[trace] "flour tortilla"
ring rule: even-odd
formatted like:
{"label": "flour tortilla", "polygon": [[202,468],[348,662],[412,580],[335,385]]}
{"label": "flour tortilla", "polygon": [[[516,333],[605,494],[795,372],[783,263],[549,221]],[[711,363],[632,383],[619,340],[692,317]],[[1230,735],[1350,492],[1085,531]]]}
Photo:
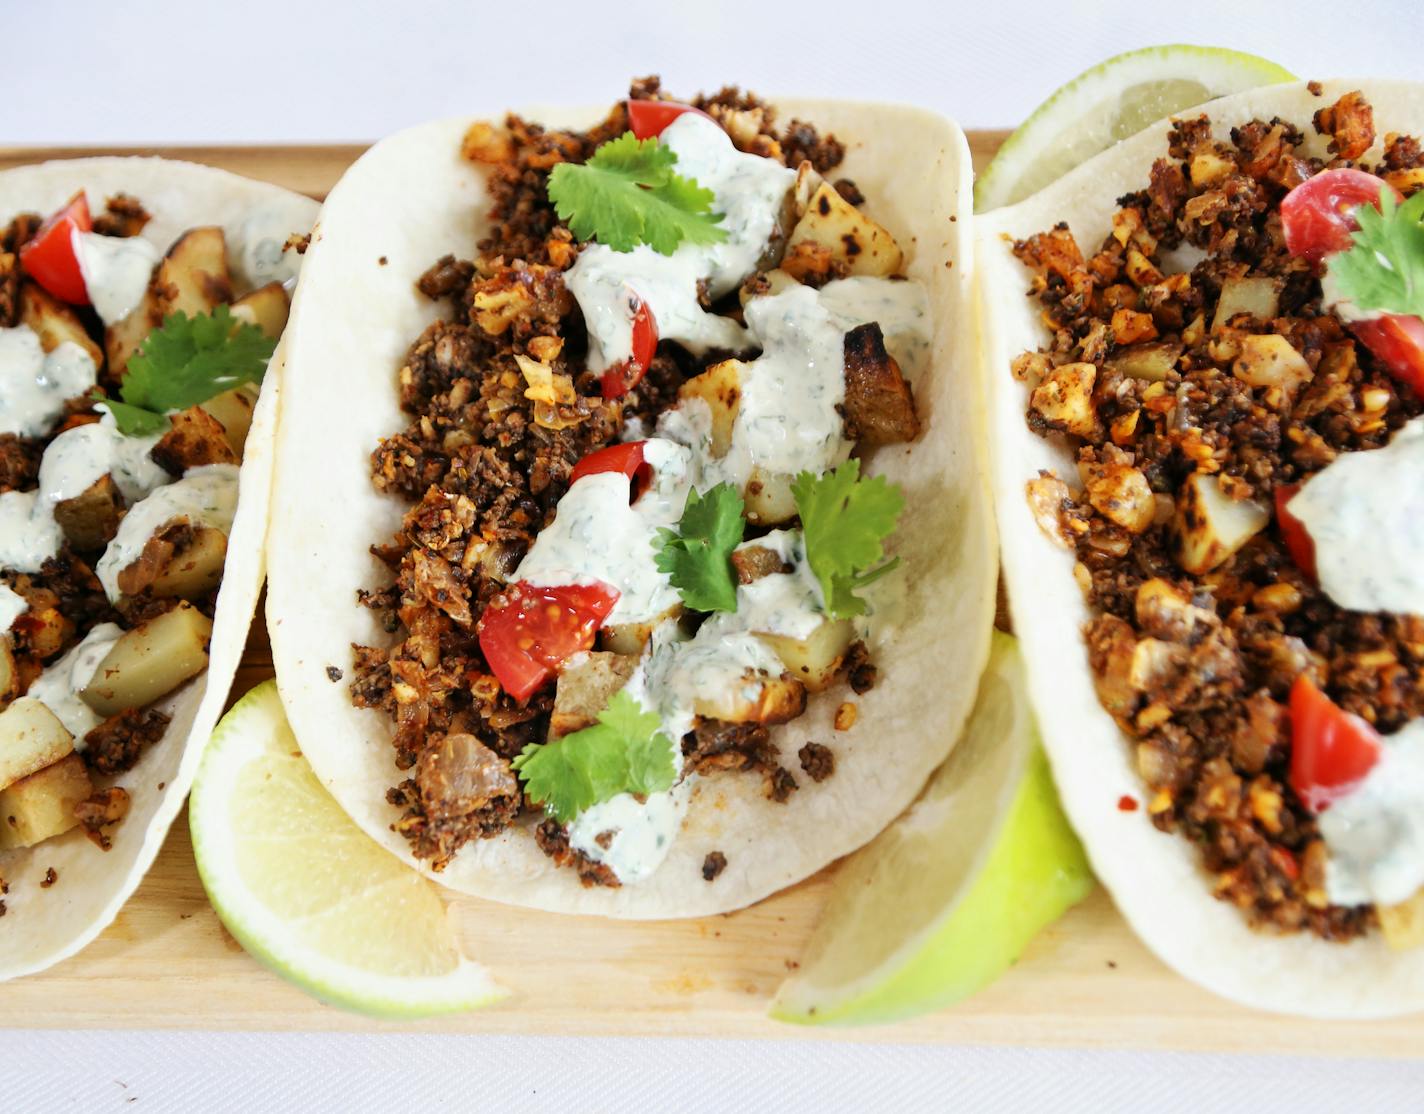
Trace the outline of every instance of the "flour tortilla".
{"label": "flour tortilla", "polygon": [[[184,801],[204,745],[220,715],[239,662],[264,575],[263,549],[272,476],[272,448],[281,366],[280,350],[271,362],[253,418],[240,475],[238,509],[230,534],[223,580],[215,612],[208,669],[159,705],[173,717],[166,733],[130,771],[113,780],[130,792],[131,809],[115,832],[111,849],[104,853],[78,829],[29,849],[0,853],[0,875],[9,885],[5,916],[0,919],[0,980],[37,972],[77,953],[113,921],[152,863]],[[232,237],[244,217],[258,206],[272,206],[297,232],[310,228],[319,206],[309,198],[205,166],[163,159],[104,157],[51,162],[0,173],[0,223],[25,210],[48,214],[83,187],[96,211],[107,197],[122,191],[137,197],[153,216],[141,235],[163,251],[185,230],[201,225],[222,224]],[[58,877],[53,887],[42,889],[39,883],[51,867]]]}
{"label": "flour tortilla", "polygon": [[[937,318],[932,366],[913,384],[927,431],[915,445],[880,449],[870,468],[905,486],[909,508],[891,546],[906,564],[904,622],[874,649],[882,680],[873,691],[858,699],[842,686],[813,698],[808,715],[772,732],[784,765],[799,771],[796,752],[809,739],[831,746],[837,756],[836,774],[819,786],[806,777],[785,806],[765,800],[760,777],[725,775],[701,781],[673,850],[653,878],[616,889],[582,887],[572,869],[557,869],[524,829],[466,845],[437,880],[456,890],[535,908],[633,918],[706,915],[745,906],[791,884],[865,843],[907,805],[952,746],[969,711],[988,651],[997,569],[983,453],[984,410],[975,375],[975,340],[970,297],[970,162],[964,136],[955,125],[931,113],[907,108],[831,102],[783,102],[780,116],[811,120],[849,144],[844,171],[865,191],[868,212],[889,227],[910,255],[909,275],[927,285]],[[350,704],[351,644],[391,644],[355,592],[389,582],[389,573],[367,551],[397,531],[407,503],[376,492],[369,479],[369,453],[409,421],[397,406],[396,373],[409,346],[443,308],[416,293],[413,281],[440,255],[473,256],[488,205],[482,173],[458,154],[470,118],[422,125],[383,141],[352,167],[330,195],[305,262],[288,335],[290,376],[282,410],[271,538],[268,617],[281,696],[302,749],[324,784],[368,834],[416,867],[406,840],[389,829],[398,814],[385,800],[386,790],[404,776],[394,766],[389,718]],[[553,125],[590,126],[602,113],[529,109],[526,117]],[[861,713],[852,731],[834,732],[830,717],[843,699],[856,699]],[[702,860],[712,850],[724,852],[728,866],[712,884],[701,878]]]}
{"label": "flour tortilla", "polygon": [[[1144,789],[1133,762],[1131,746],[1096,697],[1080,629],[1091,616],[1072,574],[1074,556],[1049,540],[1035,523],[1025,499],[1025,483],[1046,468],[1073,482],[1076,476],[1072,455],[1026,427],[1027,388],[1009,375],[1011,358],[1048,342],[1036,302],[1026,296],[1030,277],[1004,238],[1022,238],[1066,220],[1084,252],[1094,250],[1108,233],[1116,197],[1145,186],[1153,159],[1166,156],[1165,121],[1106,151],[1031,198],[981,218],[976,226],[986,369],[991,399],[991,451],[1004,566],[1015,623],[1029,671],[1029,688],[1064,805],[1089,853],[1095,871],[1144,943],[1181,974],[1226,997],[1257,1008],[1322,1017],[1379,1017],[1424,1008],[1424,950],[1392,953],[1377,935],[1348,945],[1332,944],[1306,934],[1279,936],[1253,931],[1237,909],[1213,898],[1196,850],[1184,837],[1158,833],[1143,810],[1123,812],[1116,806],[1121,795],[1140,797]],[[1311,115],[1353,89],[1362,89],[1374,107],[1377,132],[1424,133],[1424,85],[1405,82],[1332,80],[1316,98],[1301,84],[1275,86],[1204,105],[1219,138],[1246,120],[1278,117],[1297,125],[1309,138],[1309,153],[1324,155],[1326,141],[1311,128]]]}

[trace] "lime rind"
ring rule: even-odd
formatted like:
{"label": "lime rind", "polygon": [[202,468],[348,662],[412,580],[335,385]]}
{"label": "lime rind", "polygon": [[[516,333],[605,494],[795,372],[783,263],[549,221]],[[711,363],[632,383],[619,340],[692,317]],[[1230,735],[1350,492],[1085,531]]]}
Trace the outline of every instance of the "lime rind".
{"label": "lime rind", "polygon": [[[196,863],[209,899],[222,922],[248,953],[274,972],[324,1002],[377,1018],[409,1020],[466,1011],[497,1002],[509,995],[482,966],[459,955],[453,968],[435,975],[390,974],[360,968],[326,956],[306,945],[292,926],[245,890],[235,853],[229,791],[246,765],[262,757],[271,735],[285,723],[274,681],[256,687],[231,708],[215,731],[194,784],[190,806],[190,826]],[[392,858],[392,867],[406,870]]]}
{"label": "lime rind", "polygon": [[[1215,98],[1265,85],[1297,80],[1293,74],[1277,64],[1249,53],[1223,48],[1185,44],[1168,44],[1125,52],[1094,66],[1055,91],[1009,136],[975,184],[975,211],[982,212],[1022,200],[1087,158],[1168,115]],[[1156,94],[1148,93],[1155,86],[1161,87]]]}

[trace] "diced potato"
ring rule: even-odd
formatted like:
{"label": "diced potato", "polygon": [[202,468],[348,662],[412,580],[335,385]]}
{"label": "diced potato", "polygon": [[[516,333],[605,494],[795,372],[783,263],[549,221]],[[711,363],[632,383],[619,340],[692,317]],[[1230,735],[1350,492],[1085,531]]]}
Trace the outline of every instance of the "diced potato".
{"label": "diced potato", "polygon": [[723,691],[702,693],[694,700],[693,710],[699,717],[733,723],[781,724],[798,716],[805,710],[806,688],[801,682],[788,677],[772,678],[748,674],[740,683],[729,686]]}
{"label": "diced potato", "polygon": [[559,675],[549,729],[550,739],[558,738],[592,725],[614,694],[626,685],[637,665],[638,657],[606,652],[590,652],[577,663],[564,668]]}
{"label": "diced potato", "polygon": [[769,575],[790,570],[781,554],[773,549],[755,544],[748,544],[736,548],[730,556],[739,584],[750,584]]}
{"label": "diced potato", "polygon": [[1219,183],[1237,170],[1237,164],[1233,160],[1209,148],[1203,148],[1192,155],[1188,163],[1188,176],[1194,188],[1199,191],[1207,189]]}
{"label": "diced potato", "polygon": [[812,244],[824,249],[832,260],[843,265],[849,275],[887,276],[899,272],[903,259],[901,249],[889,232],[850,204],[828,183],[823,182],[812,196],[803,215],[789,236],[783,269],[798,279],[809,272],[802,262],[807,256],[797,250],[799,245]]}
{"label": "diced potato", "polygon": [[1424,888],[1402,903],[1390,906],[1379,905],[1376,909],[1382,933],[1389,947],[1398,951],[1424,947]]}
{"label": "diced potato", "polygon": [[730,359],[713,365],[700,374],[685,381],[680,387],[678,393],[679,402],[699,398],[708,406],[711,416],[711,451],[713,456],[719,458],[725,455],[731,445],[734,425],[739,411],[744,364],[740,360]]}
{"label": "diced potato", "polygon": [[1305,358],[1285,337],[1273,334],[1243,336],[1240,340],[1240,353],[1233,365],[1233,375],[1239,380],[1253,387],[1269,388],[1277,387],[1290,394],[1312,379],[1314,374]]}
{"label": "diced potato", "polygon": [[776,653],[791,676],[802,683],[809,692],[820,692],[832,683],[844,659],[845,653],[854,637],[854,626],[849,620],[836,620],[827,618],[806,639],[795,639],[788,636],[759,633],[758,637]]}
{"label": "diced potato", "polygon": [[1139,628],[1147,634],[1173,642],[1195,642],[1202,631],[1220,625],[1215,611],[1196,606],[1186,594],[1170,582],[1160,577],[1152,577],[1139,586],[1135,596],[1135,614]]}
{"label": "diced potato", "polygon": [[1167,342],[1150,342],[1132,345],[1117,351],[1105,361],[1107,366],[1124,375],[1148,381],[1162,381],[1173,371],[1183,350],[1183,344]]}
{"label": "diced potato", "polygon": [[89,336],[78,316],[70,306],[60,302],[33,282],[24,282],[21,287],[21,324],[26,325],[38,335],[43,350],[48,353],[63,343],[70,342],[80,346],[98,366],[102,366],[103,355],[99,347]]}
{"label": "diced potato", "polygon": [[241,459],[246,438],[251,425],[253,413],[258,395],[257,388],[249,384],[229,390],[201,404],[201,409],[217,420],[223,427],[224,433],[230,447],[237,458]]}
{"label": "diced potato", "polygon": [[165,695],[206,668],[212,622],[185,600],[175,608],[127,632],[121,636],[98,667],[90,683],[79,695],[91,708],[106,718],[126,709],[145,706]]}
{"label": "diced potato", "polygon": [[281,282],[274,282],[253,290],[230,304],[233,318],[258,326],[267,337],[278,339],[286,325],[289,309],[289,298]]}
{"label": "diced potato", "polygon": [[1145,474],[1125,459],[1119,458],[1079,466],[1087,495],[1091,505],[1112,522],[1132,533],[1141,533],[1152,525],[1155,512],[1155,499]]}
{"label": "diced potato", "polygon": [[1212,333],[1220,332],[1236,316],[1246,314],[1258,322],[1268,322],[1277,316],[1282,282],[1279,278],[1263,276],[1233,277],[1224,280],[1211,328]]}
{"label": "diced potato", "polygon": [[24,617],[20,647],[36,659],[47,659],[59,653],[70,641],[74,633],[74,623],[59,610],[57,597],[50,591],[32,589],[21,592],[29,599],[30,607]]}
{"label": "diced potato", "polygon": [[752,297],[769,297],[777,295],[790,288],[800,284],[798,280],[782,269],[778,268],[756,276],[743,285],[739,291],[739,300],[744,309]]}
{"label": "diced potato", "polygon": [[71,755],[0,790],[0,849],[6,850],[31,846],[68,831],[79,824],[74,808],[92,795],[93,786],[83,760],[78,754]]}
{"label": "diced potato", "polygon": [[155,597],[194,600],[200,599],[216,588],[221,581],[228,542],[227,536],[220,529],[201,525],[195,530],[191,544],[173,555],[150,584],[150,591]]}
{"label": "diced potato", "polygon": [[121,493],[110,474],[105,474],[78,495],[54,504],[54,517],[72,548],[78,552],[85,553],[102,549],[116,534],[125,506]]}
{"label": "diced potato", "polygon": [[921,431],[912,392],[897,363],[886,350],[880,325],[870,322],[846,333],[843,346],[845,391],[843,413],[846,436],[864,447],[875,447],[914,440]]}
{"label": "diced potato", "polygon": [[21,689],[19,672],[12,647],[8,639],[0,637],[0,712],[2,712],[19,693]]}
{"label": "diced potato", "polygon": [[12,702],[0,715],[0,787],[7,786],[59,761],[73,751],[73,738],[63,724],[46,705],[31,697],[22,697]]}
{"label": "diced potato", "polygon": [[180,476],[189,469],[212,464],[236,464],[241,459],[230,443],[222,423],[201,406],[194,406],[170,416],[171,427],[153,447],[150,454],[153,460],[173,475]]}
{"label": "diced potato", "polygon": [[159,326],[169,314],[180,311],[190,316],[209,312],[218,305],[232,301],[232,288],[229,274],[225,238],[221,228],[210,226],[191,229],[178,239],[158,266],[152,283],[142,302],[130,315],[107,330],[105,345],[110,375],[121,377],[129,359],[151,330]]}
{"label": "diced potato", "polygon": [[1186,482],[1177,500],[1175,537],[1178,562],[1185,571],[1194,575],[1201,575],[1223,564],[1270,521],[1270,512],[1265,506],[1249,500],[1233,500],[1222,492],[1215,476],[1195,472]]}
{"label": "diced potato", "polygon": [[1090,363],[1068,363],[1052,369],[1030,396],[1030,408],[1039,414],[1050,427],[1083,437],[1091,437],[1098,425],[1092,392],[1096,381],[1097,367]]}
{"label": "diced potato", "polygon": [[758,467],[753,468],[744,493],[745,508],[748,520],[757,525],[777,525],[789,521],[796,516],[797,512],[792,486],[795,477],[788,474],[773,473]]}
{"label": "diced potato", "polygon": [[682,614],[682,605],[677,604],[648,622],[636,623],[606,624],[598,633],[599,648],[616,654],[638,656],[649,641],[655,628],[667,620],[676,618]]}

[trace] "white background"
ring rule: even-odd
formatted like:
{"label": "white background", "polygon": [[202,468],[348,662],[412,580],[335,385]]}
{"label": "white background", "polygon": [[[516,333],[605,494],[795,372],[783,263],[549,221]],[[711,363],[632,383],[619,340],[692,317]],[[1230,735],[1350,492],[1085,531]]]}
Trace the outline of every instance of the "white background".
{"label": "white background", "polygon": [[[1302,76],[1419,76],[1421,43],[1418,1],[1207,0],[1104,2],[993,0],[971,4],[877,0],[683,4],[640,0],[473,0],[469,2],[245,0],[227,2],[0,0],[6,42],[0,144],[140,144],[366,140],[422,119],[525,103],[612,101],[632,76],[658,71],[677,93],[736,83],[761,91],[915,102],[955,116],[965,127],[1012,126],[1057,85],[1115,51],[1178,40],[1223,45],[1270,56]],[[737,1110],[1151,1110],[1184,1112],[1418,1108],[1424,1100],[1424,1067],[1275,1058],[858,1046],[842,1044],[170,1033],[10,1034],[0,1052],[0,1092],[5,1110],[229,1110],[420,1109]]]}

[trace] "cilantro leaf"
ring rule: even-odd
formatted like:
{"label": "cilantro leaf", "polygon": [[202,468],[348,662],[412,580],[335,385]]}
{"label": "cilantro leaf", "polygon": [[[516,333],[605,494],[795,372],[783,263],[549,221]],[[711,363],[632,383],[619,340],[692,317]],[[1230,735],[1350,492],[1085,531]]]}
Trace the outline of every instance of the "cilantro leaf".
{"label": "cilantro leaf", "polygon": [[690,493],[677,530],[661,528],[654,543],[657,548],[655,562],[659,571],[666,573],[688,607],[696,611],[736,611],[736,587],[730,564],[730,554],[741,541],[745,527],[743,498],[731,484],[719,483],[700,496],[694,488]]}
{"label": "cilantro leaf", "polygon": [[723,215],[711,212],[714,192],[673,171],[678,155],[654,137],[639,141],[631,131],[600,146],[584,164],[560,163],[551,172],[546,189],[560,219],[566,222],[579,240],[597,240],[616,251],[627,252],[644,242],[663,255],[671,255],[681,242],[708,244],[727,240],[726,230],[718,225]]}
{"label": "cilantro leaf", "polygon": [[834,470],[819,476],[802,471],[793,482],[792,490],[802,523],[807,559],[822,588],[828,614],[841,619],[865,613],[866,603],[853,593],[881,577],[898,565],[898,558],[884,563],[883,539],[892,532],[905,503],[901,489],[878,476],[860,477],[858,460],[850,459]]}
{"label": "cilantro leaf", "polygon": [[672,743],[662,732],[659,716],[643,709],[625,689],[614,694],[594,725],[545,744],[528,744],[512,763],[524,782],[526,796],[562,822],[570,822],[590,807],[624,792],[644,794],[670,789],[677,775]]}
{"label": "cilantro leaf", "polygon": [[1327,267],[1339,291],[1361,310],[1424,316],[1424,192],[1415,194],[1401,205],[1396,202],[1393,189],[1382,184],[1379,210],[1368,204],[1359,206],[1354,213],[1358,228],[1353,234],[1353,247],[1328,258]]}
{"label": "cilantro leaf", "polygon": [[107,400],[119,431],[128,436],[152,435],[167,426],[166,413],[202,403],[230,389],[261,380],[277,343],[254,325],[233,318],[229,306],[219,305],[212,312],[191,317],[180,311],[167,316],[161,327],[149,333],[136,353],[130,359],[121,386],[119,402]]}

